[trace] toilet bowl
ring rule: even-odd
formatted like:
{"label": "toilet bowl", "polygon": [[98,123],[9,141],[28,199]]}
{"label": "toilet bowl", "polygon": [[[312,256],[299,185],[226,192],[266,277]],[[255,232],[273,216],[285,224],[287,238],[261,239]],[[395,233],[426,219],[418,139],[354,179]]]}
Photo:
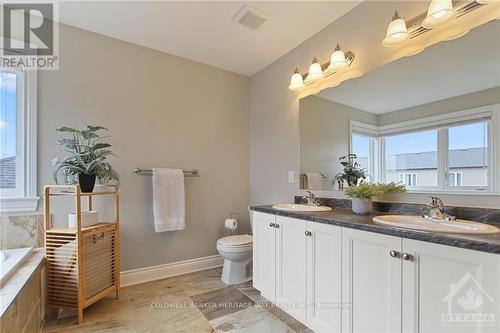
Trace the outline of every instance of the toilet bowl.
{"label": "toilet bowl", "polygon": [[217,241],[217,250],[224,259],[223,270],[221,280],[225,283],[230,285],[245,282],[252,279],[252,252],[253,240],[251,235],[236,235],[222,238]]}

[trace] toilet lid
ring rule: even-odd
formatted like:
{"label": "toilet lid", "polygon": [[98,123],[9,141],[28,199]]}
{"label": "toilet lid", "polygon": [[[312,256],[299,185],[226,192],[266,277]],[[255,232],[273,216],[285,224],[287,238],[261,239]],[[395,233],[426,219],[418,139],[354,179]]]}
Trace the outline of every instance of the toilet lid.
{"label": "toilet lid", "polygon": [[233,235],[235,236],[230,236],[222,238],[217,241],[218,244],[226,246],[238,246],[250,244],[252,243],[253,239],[251,235]]}

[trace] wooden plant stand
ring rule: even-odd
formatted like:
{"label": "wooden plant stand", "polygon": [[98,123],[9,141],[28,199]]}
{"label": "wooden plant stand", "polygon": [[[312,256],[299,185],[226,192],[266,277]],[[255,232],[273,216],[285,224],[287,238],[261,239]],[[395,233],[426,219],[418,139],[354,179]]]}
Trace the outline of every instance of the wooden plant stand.
{"label": "wooden plant stand", "polygon": [[[104,186],[102,191],[87,193],[82,193],[79,185],[47,185],[44,189],[45,254],[46,264],[47,305],[53,307],[75,309],[77,313],[77,324],[83,323],[83,309],[101,299],[113,291],[117,299],[119,298],[120,280],[120,266],[119,245],[120,241],[119,226],[119,191],[118,186]],[[86,227],[81,227],[82,197],[86,197],[89,212],[93,207],[93,196],[112,196],[114,200],[114,220],[99,223]],[[50,199],[62,196],[73,196],[77,223],[76,228],[52,228],[52,222],[50,206]]]}

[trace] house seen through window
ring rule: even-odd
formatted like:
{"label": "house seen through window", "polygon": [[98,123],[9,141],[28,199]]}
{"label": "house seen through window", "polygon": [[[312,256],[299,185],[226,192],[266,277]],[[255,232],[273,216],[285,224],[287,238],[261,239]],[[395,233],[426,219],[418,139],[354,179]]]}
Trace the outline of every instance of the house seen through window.
{"label": "house seen through window", "polygon": [[17,141],[16,136],[18,100],[17,83],[19,74],[15,72],[2,70],[0,73],[0,189],[11,192],[15,191],[17,183],[16,178],[16,157],[17,153],[16,144]]}

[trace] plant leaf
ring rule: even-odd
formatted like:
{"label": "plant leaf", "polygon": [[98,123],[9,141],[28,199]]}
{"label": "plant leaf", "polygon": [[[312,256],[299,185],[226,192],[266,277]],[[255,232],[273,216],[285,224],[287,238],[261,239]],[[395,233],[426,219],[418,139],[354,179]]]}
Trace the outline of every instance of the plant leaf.
{"label": "plant leaf", "polygon": [[108,129],[104,127],[100,126],[97,126],[87,125],[87,129],[92,132],[95,132],[99,130],[105,130],[107,131]]}
{"label": "plant leaf", "polygon": [[62,127],[57,129],[56,130],[56,131],[61,132],[69,132],[73,133],[80,132],[77,129],[69,127]]}

